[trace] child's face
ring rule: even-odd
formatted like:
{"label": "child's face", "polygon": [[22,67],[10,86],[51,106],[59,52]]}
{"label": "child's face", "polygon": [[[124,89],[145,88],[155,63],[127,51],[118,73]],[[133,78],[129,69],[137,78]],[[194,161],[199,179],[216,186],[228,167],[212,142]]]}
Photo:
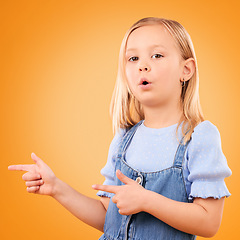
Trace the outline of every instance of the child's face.
{"label": "child's face", "polygon": [[[129,87],[136,98],[141,102],[143,106],[161,106],[167,104],[175,104],[179,102],[181,93],[181,85],[180,80],[182,76],[184,61],[180,55],[180,51],[173,38],[163,26],[159,25],[152,25],[148,26],[143,26],[133,31],[129,37],[126,48],[126,74]],[[148,84],[144,82],[144,77]]]}

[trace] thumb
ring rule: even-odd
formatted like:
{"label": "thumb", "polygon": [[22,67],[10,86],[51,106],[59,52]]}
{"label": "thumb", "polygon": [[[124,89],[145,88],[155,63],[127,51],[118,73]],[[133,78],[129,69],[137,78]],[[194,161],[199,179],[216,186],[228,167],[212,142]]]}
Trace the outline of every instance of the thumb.
{"label": "thumb", "polygon": [[118,169],[116,172],[116,175],[119,180],[125,184],[131,184],[133,181],[135,184],[135,181],[130,178],[129,178],[126,176]]}
{"label": "thumb", "polygon": [[31,157],[35,163],[39,166],[44,162],[34,153],[31,153]]}

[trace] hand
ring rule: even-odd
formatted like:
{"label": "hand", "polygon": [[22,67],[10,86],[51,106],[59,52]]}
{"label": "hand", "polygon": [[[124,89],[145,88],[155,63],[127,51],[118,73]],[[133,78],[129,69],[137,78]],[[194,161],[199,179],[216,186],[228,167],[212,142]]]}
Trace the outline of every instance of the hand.
{"label": "hand", "polygon": [[108,185],[93,185],[92,187],[96,190],[101,190],[106,192],[113,193],[115,194],[112,199],[113,203],[117,203],[116,204],[119,209],[119,213],[122,215],[129,215],[137,213],[143,211],[144,203],[144,194],[147,190],[145,189],[135,181],[131,179],[126,176],[119,170],[116,170],[116,175],[120,181],[124,183],[125,185],[118,186]]}
{"label": "hand", "polygon": [[56,177],[51,169],[37,156],[33,153],[32,152],[31,157],[34,160],[35,164],[14,165],[9,166],[8,168],[9,170],[28,171],[22,177],[24,181],[26,181],[27,190],[29,193],[33,193],[45,195],[53,196],[54,192],[54,186],[57,178]]}

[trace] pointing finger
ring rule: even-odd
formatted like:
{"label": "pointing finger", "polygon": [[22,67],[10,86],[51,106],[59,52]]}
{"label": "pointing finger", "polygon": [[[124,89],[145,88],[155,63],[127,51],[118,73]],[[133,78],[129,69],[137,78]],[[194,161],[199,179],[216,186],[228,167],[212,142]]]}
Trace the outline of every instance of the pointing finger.
{"label": "pointing finger", "polygon": [[122,182],[125,184],[135,183],[135,181],[131,179],[126,176],[119,170],[117,170],[116,173],[117,178]]}
{"label": "pointing finger", "polygon": [[12,170],[23,171],[33,171],[34,169],[34,165],[32,164],[23,164],[25,165],[20,164],[18,165],[12,165],[8,166],[8,170],[14,171]]}
{"label": "pointing finger", "polygon": [[120,186],[106,185],[93,185],[92,188],[96,190],[99,190],[111,193],[114,193],[114,195],[117,191],[119,187]]}

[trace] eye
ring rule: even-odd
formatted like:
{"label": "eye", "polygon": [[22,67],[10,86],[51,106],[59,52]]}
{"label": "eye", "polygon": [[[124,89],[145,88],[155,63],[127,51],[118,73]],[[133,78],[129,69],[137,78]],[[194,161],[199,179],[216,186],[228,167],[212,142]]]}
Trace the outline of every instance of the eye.
{"label": "eye", "polygon": [[[160,54],[155,54],[151,57],[156,58],[159,58],[164,57]],[[154,56],[155,56],[156,57],[154,57]]]}
{"label": "eye", "polygon": [[134,61],[138,60],[138,57],[132,56],[134,57],[131,57],[127,60],[130,61]]}

